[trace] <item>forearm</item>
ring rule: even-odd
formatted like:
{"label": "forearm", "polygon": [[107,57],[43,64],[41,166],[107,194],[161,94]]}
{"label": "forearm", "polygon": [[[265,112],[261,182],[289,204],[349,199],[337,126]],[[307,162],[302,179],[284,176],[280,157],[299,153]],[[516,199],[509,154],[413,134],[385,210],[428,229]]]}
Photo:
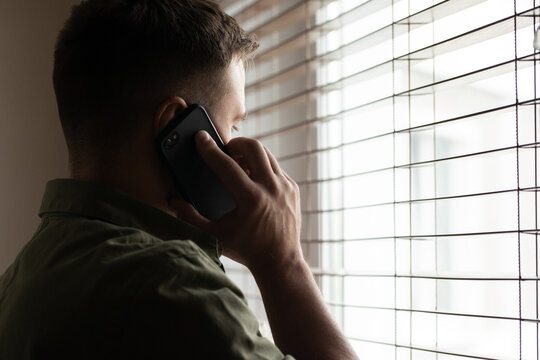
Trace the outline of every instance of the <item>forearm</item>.
{"label": "forearm", "polygon": [[267,271],[255,271],[254,276],[260,289],[272,331],[276,345],[285,353],[293,355],[297,359],[336,359],[344,360],[357,358],[350,345],[333,320],[323,301],[322,297],[310,270],[304,260],[298,260],[292,264],[275,272]]}

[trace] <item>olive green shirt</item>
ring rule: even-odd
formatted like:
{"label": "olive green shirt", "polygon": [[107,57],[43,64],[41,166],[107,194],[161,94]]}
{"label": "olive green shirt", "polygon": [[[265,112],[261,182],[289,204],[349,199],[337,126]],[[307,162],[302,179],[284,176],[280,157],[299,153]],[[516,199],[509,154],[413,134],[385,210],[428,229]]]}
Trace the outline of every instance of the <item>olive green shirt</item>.
{"label": "olive green shirt", "polygon": [[35,234],[0,279],[0,359],[283,359],[284,355],[258,332],[258,321],[249,309],[242,293],[226,275],[220,262],[221,248],[216,238],[130,196],[106,187],[69,179],[57,179],[47,184],[39,215],[42,220]]}

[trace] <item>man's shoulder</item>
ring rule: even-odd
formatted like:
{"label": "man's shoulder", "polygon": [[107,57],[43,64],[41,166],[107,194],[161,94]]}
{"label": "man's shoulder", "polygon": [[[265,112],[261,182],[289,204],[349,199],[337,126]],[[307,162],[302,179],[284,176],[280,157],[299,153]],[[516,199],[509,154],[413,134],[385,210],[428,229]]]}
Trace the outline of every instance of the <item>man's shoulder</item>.
{"label": "man's shoulder", "polygon": [[[210,333],[216,338],[232,332],[219,328],[219,324],[229,324],[232,320],[228,317],[215,325],[212,319],[217,316],[228,316],[228,312],[222,314],[223,303],[227,303],[227,309],[234,309],[240,313],[246,312],[243,296],[214,261],[192,240],[164,240],[136,228],[121,226],[93,219],[58,216],[47,218],[18,260],[12,286],[7,289],[3,303],[8,317],[0,318],[0,334],[7,336],[0,344],[9,340],[13,349],[28,343],[34,348],[46,343],[53,347],[68,340],[76,348],[85,348],[91,343],[112,351],[129,348],[135,354],[139,351],[156,351],[157,344],[161,344],[163,354],[182,352],[177,346],[179,341],[184,345],[184,352],[203,348],[210,338],[205,334]],[[6,335],[10,327],[25,336]],[[109,343],[110,339],[120,339],[118,343]]]}
{"label": "man's shoulder", "polygon": [[184,234],[178,234],[178,239],[162,239],[139,228],[125,226],[98,219],[76,216],[53,216],[44,219],[44,224],[31,241],[32,247],[42,248],[51,254],[57,254],[56,258],[50,260],[57,262],[77,260],[82,261],[91,261],[94,265],[104,267],[129,265],[131,262],[135,265],[143,263],[147,265],[155,264],[165,268],[170,266],[179,267],[178,259],[185,256],[208,258],[204,251],[193,241]]}
{"label": "man's shoulder", "polygon": [[[219,266],[194,242],[188,239],[177,240],[171,239],[163,240],[140,229],[122,226],[95,219],[60,216],[46,218],[30,242],[20,254],[10,270],[0,279],[3,294],[2,303],[20,309],[17,299],[39,299],[44,307],[59,313],[69,314],[77,312],[80,307],[86,307],[89,313],[100,313],[112,305],[127,308],[136,302],[161,299],[164,289],[232,287],[236,289]],[[30,308],[30,312],[40,312],[41,307]],[[2,279],[8,275],[10,279]]]}

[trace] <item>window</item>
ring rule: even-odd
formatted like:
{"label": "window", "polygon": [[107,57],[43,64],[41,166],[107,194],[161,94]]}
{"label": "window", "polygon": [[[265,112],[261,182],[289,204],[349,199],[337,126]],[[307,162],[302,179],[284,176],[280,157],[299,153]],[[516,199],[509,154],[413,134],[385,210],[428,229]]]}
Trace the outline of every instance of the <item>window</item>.
{"label": "window", "polygon": [[[258,34],[262,47],[247,74],[246,94],[249,118],[241,127],[241,135],[259,138],[278,158],[282,166],[300,185],[303,202],[302,246],[331,312],[362,359],[539,359],[538,224],[538,97],[536,88],[539,54],[533,48],[534,33],[540,19],[540,4],[533,0],[427,0],[243,1],[223,0],[221,5],[247,29]],[[228,272],[245,291],[253,309],[265,325],[264,310],[254,282],[242,267],[227,261]]]}

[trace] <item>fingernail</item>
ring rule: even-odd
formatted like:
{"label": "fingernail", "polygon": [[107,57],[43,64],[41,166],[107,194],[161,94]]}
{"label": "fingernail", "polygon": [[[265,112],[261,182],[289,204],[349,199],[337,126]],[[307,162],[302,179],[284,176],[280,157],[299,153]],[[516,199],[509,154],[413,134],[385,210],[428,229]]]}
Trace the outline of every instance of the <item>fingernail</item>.
{"label": "fingernail", "polygon": [[204,130],[199,130],[196,134],[196,140],[201,143],[205,143],[209,142],[210,138],[208,133]]}

